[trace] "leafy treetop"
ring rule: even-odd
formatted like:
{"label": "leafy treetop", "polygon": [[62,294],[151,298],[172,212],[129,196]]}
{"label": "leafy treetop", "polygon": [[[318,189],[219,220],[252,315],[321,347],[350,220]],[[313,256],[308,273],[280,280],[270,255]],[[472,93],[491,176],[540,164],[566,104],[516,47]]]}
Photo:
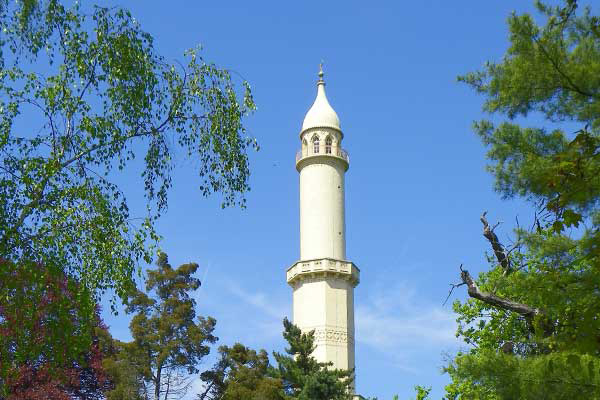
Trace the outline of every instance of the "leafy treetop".
{"label": "leafy treetop", "polygon": [[[217,191],[223,194],[223,206],[244,204],[244,195],[249,189],[248,148],[257,148],[256,141],[246,135],[242,119],[255,108],[248,84],[244,82],[242,95],[227,71],[205,62],[197,49],[187,50],[185,65],[168,63],[155,49],[152,35],[144,31],[128,11],[121,8],[90,7],[84,10],[78,1],[68,7],[56,0],[27,0],[19,2],[0,0],[0,201],[0,257],[10,260],[31,260],[60,268],[93,294],[112,287],[121,297],[130,289],[132,273],[140,261],[151,262],[153,246],[159,238],[154,226],[156,220],[167,207],[174,153],[180,152],[198,161],[198,185],[203,196]],[[114,183],[115,173],[132,165],[133,158],[140,158],[148,213],[132,218],[124,192]]]}

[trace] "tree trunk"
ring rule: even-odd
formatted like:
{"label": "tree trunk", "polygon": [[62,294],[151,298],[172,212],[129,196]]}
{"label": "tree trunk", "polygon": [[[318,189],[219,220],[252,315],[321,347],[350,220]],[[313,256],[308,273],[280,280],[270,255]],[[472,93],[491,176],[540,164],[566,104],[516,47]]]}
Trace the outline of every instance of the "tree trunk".
{"label": "tree trunk", "polygon": [[155,399],[153,400],[160,400],[160,395],[161,375],[161,367],[158,367],[157,370],[155,382]]}

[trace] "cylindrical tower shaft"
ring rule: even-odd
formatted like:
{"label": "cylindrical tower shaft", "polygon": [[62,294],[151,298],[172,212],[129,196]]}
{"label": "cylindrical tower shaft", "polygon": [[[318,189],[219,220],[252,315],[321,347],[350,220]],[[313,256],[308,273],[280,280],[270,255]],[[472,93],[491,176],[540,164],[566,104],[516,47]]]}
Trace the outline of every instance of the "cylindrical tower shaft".
{"label": "cylindrical tower shaft", "polygon": [[345,233],[345,189],[344,177],[347,166],[343,160],[337,160],[332,157],[321,156],[307,162],[300,170],[300,260],[308,260],[322,258],[331,258],[345,261],[346,256]]}

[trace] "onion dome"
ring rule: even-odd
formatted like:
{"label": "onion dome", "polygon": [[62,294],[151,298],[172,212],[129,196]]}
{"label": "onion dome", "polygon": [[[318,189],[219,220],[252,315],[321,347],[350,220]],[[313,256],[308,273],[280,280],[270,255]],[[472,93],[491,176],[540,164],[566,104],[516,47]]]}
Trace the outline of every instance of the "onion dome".
{"label": "onion dome", "polygon": [[325,83],[323,79],[323,73],[322,66],[321,64],[319,74],[318,73],[319,79],[317,83],[317,95],[313,104],[305,116],[302,126],[301,132],[311,128],[324,127],[333,128],[341,131],[339,119],[336,113],[329,103],[325,91]]}

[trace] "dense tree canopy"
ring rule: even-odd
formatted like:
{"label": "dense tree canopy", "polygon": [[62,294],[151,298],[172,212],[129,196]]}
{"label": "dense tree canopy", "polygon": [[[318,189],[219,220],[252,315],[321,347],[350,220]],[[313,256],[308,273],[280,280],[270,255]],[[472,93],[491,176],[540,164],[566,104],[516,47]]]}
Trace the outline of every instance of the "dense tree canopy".
{"label": "dense tree canopy", "polygon": [[[453,381],[447,388],[447,396],[452,399],[563,399],[600,397],[600,183],[600,19],[572,0],[560,6],[549,6],[537,1],[537,9],[545,18],[545,25],[538,25],[532,16],[512,14],[509,18],[510,46],[502,62],[487,64],[484,70],[458,78],[486,96],[484,111],[506,115],[510,120],[497,125],[486,120],[475,123],[475,129],[488,149],[489,169],[496,179],[496,188],[506,199],[518,196],[531,201],[536,209],[531,227],[517,226],[514,245],[508,246],[500,242],[485,214],[481,218],[484,236],[492,247],[491,269],[474,280],[467,270],[461,270],[461,283],[467,287],[470,299],[464,303],[456,302],[454,306],[459,315],[458,335],[474,347],[467,353],[458,355],[447,368]],[[516,123],[515,118],[535,116],[529,120],[532,127]]]}
{"label": "dense tree canopy", "polygon": [[111,385],[101,361],[111,352],[111,339],[93,304],[88,303],[89,298],[77,290],[77,283],[62,273],[40,265],[35,266],[35,275],[31,270],[0,259],[0,289],[3,294],[0,298],[0,398],[28,400],[56,399],[61,400],[80,399],[99,400]]}
{"label": "dense tree canopy", "polygon": [[[131,284],[132,273],[141,260],[151,263],[152,245],[159,238],[154,228],[155,219],[167,208],[167,193],[170,186],[173,155],[176,151],[198,160],[198,185],[204,196],[217,191],[223,194],[223,205],[243,204],[249,176],[247,149],[256,143],[245,135],[242,118],[254,108],[248,85],[244,82],[242,95],[228,72],[204,61],[197,50],[187,51],[185,64],[167,62],[155,49],[152,36],[143,30],[129,12],[120,8],[86,7],[75,1],[68,7],[56,0],[0,1],[0,202],[0,257],[13,261],[30,260],[57,267],[75,278],[92,294],[111,287],[122,296]],[[131,216],[125,194],[111,181],[117,171],[139,164],[148,207],[147,214]],[[23,269],[35,264],[18,262]],[[131,164],[135,157],[142,159],[138,164]]]}

